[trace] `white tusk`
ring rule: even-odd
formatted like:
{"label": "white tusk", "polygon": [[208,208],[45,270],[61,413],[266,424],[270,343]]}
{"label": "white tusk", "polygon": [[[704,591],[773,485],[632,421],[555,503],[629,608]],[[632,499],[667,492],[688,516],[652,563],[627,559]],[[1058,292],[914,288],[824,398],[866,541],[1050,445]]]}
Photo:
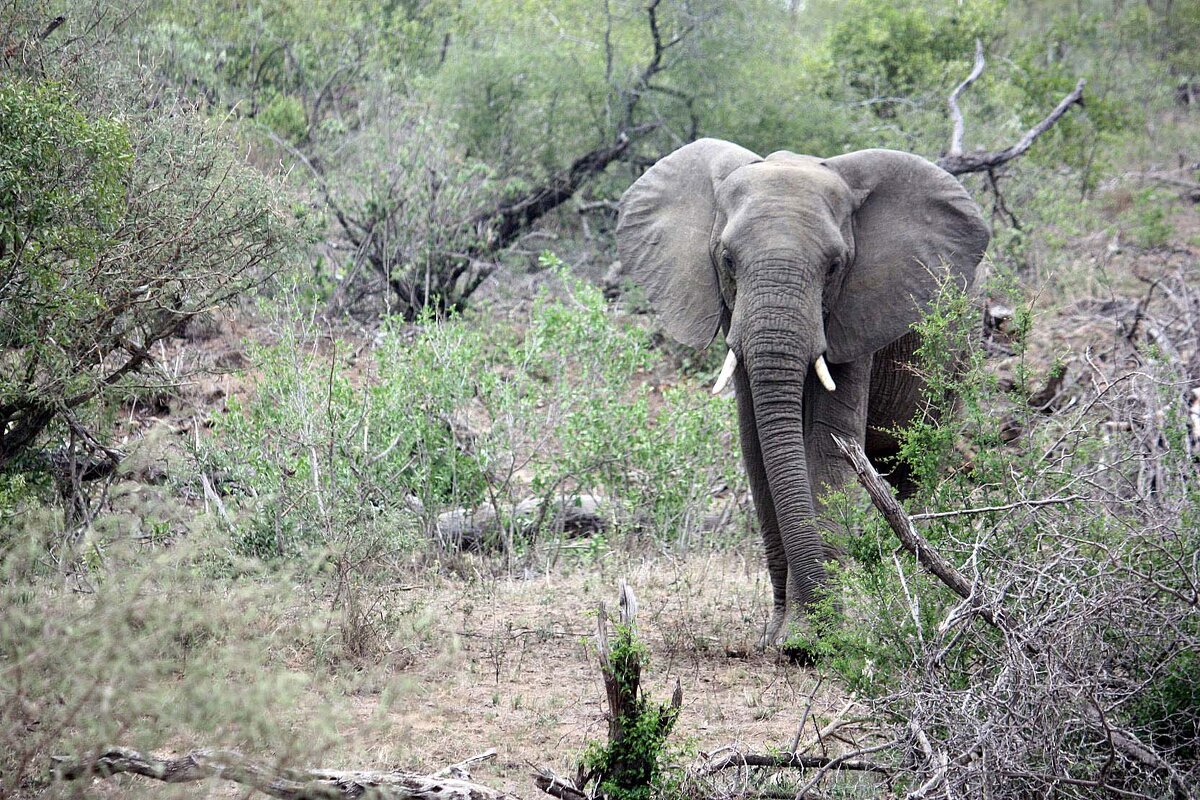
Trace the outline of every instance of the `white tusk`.
{"label": "white tusk", "polygon": [[822,354],[815,361],[814,366],[817,376],[824,387],[828,391],[833,393],[836,389],[836,385],[832,378],[827,365]]}
{"label": "white tusk", "polygon": [[719,395],[723,393],[727,387],[732,377],[737,364],[737,357],[731,348],[728,352],[721,370],[712,390],[713,395]]}

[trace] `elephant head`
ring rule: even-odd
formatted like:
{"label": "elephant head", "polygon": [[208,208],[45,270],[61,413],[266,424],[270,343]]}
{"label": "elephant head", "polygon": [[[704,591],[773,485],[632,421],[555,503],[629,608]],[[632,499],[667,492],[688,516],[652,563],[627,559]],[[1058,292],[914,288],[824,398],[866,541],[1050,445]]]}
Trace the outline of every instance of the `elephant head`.
{"label": "elephant head", "polygon": [[[770,563],[775,549],[785,551],[789,602],[801,607],[812,600],[824,574],[825,553],[816,521],[813,476],[832,473],[811,454],[815,393],[840,393],[833,376],[869,373],[873,354],[906,335],[946,278],[969,285],[990,236],[976,205],[955,178],[918,156],[887,150],[867,150],[825,159],[779,151],[763,158],[737,145],[704,138],[683,147],[659,161],[628,189],[621,200],[616,242],[625,269],[646,291],[672,337],[687,345],[703,349],[723,329],[730,352],[718,388],[736,371],[744,453],[755,493]],[[859,379],[838,402],[849,409],[860,442],[865,425],[867,381]],[[780,554],[771,565],[778,609],[782,589],[776,579],[784,563]]]}

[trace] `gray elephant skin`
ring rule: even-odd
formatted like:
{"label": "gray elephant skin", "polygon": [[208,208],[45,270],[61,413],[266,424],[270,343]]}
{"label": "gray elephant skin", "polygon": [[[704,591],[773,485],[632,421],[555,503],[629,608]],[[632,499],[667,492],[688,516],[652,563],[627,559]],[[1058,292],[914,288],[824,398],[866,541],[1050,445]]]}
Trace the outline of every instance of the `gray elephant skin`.
{"label": "gray elephant skin", "polygon": [[762,642],[770,645],[786,635],[789,620],[802,620],[805,609],[818,599],[832,552],[822,535],[820,497],[850,478],[830,434],[856,439],[876,463],[896,453],[897,444],[887,432],[922,413],[921,382],[910,367],[918,341],[911,328],[947,279],[969,288],[991,236],[977,206],[955,178],[919,156],[888,150],[865,150],[825,159],[780,151],[763,158],[726,140],[700,139],[664,157],[638,179],[622,196],[617,233],[618,251],[627,274],[644,287],[670,336],[687,345],[704,349],[721,330],[730,351],[717,388],[732,378],[736,392],[742,453],[764,541],[774,603]]}

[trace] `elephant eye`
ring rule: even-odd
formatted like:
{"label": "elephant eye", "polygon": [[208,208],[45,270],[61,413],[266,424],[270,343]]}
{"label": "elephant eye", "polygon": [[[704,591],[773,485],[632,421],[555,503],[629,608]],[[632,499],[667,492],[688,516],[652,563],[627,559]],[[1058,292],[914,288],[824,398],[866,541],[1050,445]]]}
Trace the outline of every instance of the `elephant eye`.
{"label": "elephant eye", "polygon": [[836,257],[831,260],[828,270],[828,274],[831,276],[841,268],[843,264],[843,259],[840,257]]}
{"label": "elephant eye", "polygon": [[734,260],[732,255],[729,250],[724,250],[722,256],[723,267],[731,273],[734,272]]}

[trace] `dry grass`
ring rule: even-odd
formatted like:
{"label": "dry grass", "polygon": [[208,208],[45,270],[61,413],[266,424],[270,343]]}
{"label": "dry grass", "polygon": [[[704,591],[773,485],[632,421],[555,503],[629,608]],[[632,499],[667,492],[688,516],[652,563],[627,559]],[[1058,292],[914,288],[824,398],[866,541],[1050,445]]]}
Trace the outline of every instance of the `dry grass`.
{"label": "dry grass", "polygon": [[[812,674],[774,653],[758,653],[753,647],[765,618],[769,589],[756,547],[744,553],[709,554],[680,559],[663,557],[632,563],[610,554],[594,568],[578,568],[568,573],[461,583],[441,580],[420,589],[424,614],[430,620],[420,647],[404,655],[411,663],[391,679],[408,684],[405,701],[380,713],[379,692],[364,692],[353,700],[356,719],[383,722],[381,734],[353,744],[362,732],[347,730],[347,751],[403,754],[404,767],[433,770],[491,747],[498,749],[498,760],[477,770],[478,779],[527,796],[532,791],[527,776],[530,764],[550,764],[563,773],[574,772],[573,759],[589,740],[605,737],[603,691],[592,641],[598,603],[614,604],[618,577],[632,584],[639,599],[640,633],[653,658],[644,684],[664,700],[679,679],[685,699],[675,742],[705,752],[736,742],[757,749],[787,745],[794,735],[806,700],[816,682]],[[820,717],[841,698],[826,690],[813,706]]]}

